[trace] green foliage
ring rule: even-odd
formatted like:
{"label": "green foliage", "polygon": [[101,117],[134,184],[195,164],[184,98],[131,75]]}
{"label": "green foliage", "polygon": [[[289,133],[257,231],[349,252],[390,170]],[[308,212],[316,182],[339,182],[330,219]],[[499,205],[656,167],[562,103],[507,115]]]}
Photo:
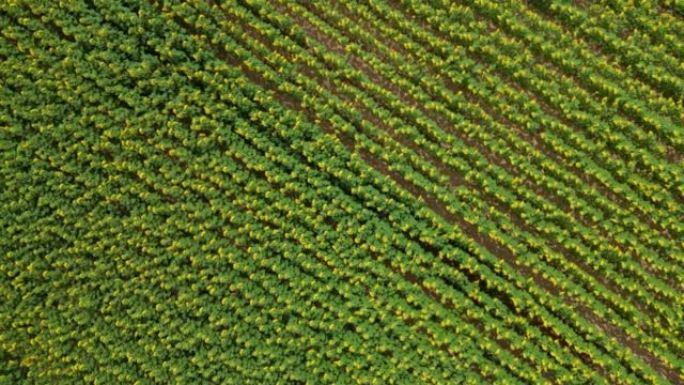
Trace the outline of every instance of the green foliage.
{"label": "green foliage", "polygon": [[229,384],[492,384],[675,384],[684,381],[684,168],[684,78],[681,3],[604,1],[582,7],[574,2],[461,1],[356,1],[318,2],[266,1],[96,0],[62,2],[10,1],[0,7],[0,384],[224,383]]}

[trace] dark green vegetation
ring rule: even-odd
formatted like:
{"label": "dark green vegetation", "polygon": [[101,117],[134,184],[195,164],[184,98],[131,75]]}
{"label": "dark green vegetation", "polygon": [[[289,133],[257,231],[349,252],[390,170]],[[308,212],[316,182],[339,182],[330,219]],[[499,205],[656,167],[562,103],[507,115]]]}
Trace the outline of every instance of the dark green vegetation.
{"label": "dark green vegetation", "polygon": [[123,0],[25,1],[0,1],[0,384],[632,384],[684,384],[684,4],[680,1],[445,1],[153,1]]}

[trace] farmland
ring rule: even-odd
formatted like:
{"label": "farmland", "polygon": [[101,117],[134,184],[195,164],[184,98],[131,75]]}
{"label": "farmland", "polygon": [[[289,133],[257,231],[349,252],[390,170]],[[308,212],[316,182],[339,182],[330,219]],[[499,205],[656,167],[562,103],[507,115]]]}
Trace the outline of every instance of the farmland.
{"label": "farmland", "polygon": [[0,7],[0,384],[684,384],[684,5],[682,1],[349,0],[321,1],[258,0],[5,0]]}

